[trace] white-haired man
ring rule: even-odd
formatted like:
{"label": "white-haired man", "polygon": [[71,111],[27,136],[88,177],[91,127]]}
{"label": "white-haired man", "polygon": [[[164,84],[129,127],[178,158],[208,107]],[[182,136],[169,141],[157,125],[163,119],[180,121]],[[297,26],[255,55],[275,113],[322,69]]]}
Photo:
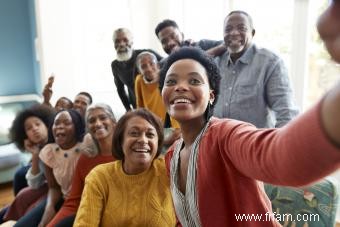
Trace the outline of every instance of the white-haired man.
{"label": "white-haired man", "polygon": [[[115,49],[117,54],[117,58],[111,64],[111,66],[114,78],[115,84],[117,88],[118,94],[127,112],[128,111],[135,108],[136,104],[134,90],[134,82],[135,78],[138,73],[135,62],[138,54],[144,51],[149,51],[155,54],[160,61],[162,58],[159,54],[152,50],[148,49],[133,49],[133,37],[131,31],[125,28],[119,28],[113,32],[113,40]],[[126,86],[128,91],[128,95],[126,92],[124,86]]]}

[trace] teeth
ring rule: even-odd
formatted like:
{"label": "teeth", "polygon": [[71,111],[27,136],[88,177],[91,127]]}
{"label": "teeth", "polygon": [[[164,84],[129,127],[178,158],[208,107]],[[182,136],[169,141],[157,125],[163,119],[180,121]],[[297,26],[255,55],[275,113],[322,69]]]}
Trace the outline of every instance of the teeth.
{"label": "teeth", "polygon": [[181,98],[183,99],[178,99],[174,100],[174,104],[181,103],[191,103],[191,101],[187,99]]}
{"label": "teeth", "polygon": [[95,132],[96,133],[98,133],[99,131],[99,133],[104,131],[104,129],[102,128],[98,128],[100,129],[96,129]]}
{"label": "teeth", "polygon": [[149,151],[146,149],[135,149],[136,152],[147,153]]}

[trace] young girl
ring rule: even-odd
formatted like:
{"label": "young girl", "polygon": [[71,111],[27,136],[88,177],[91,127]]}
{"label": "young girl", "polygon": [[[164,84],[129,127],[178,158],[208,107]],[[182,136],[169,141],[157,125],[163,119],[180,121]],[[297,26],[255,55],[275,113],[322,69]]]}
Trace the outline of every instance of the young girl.
{"label": "young girl", "polygon": [[[10,134],[13,141],[18,148],[23,151],[30,152],[32,156],[30,164],[21,168],[26,170],[26,179],[22,179],[25,184],[29,186],[20,191],[10,206],[6,208],[6,213],[4,213],[4,220],[17,220],[27,212],[30,208],[34,207],[34,204],[42,197],[46,195],[47,191],[47,186],[45,183],[45,179],[41,163],[39,160],[39,153],[42,148],[48,141],[48,128],[53,121],[54,111],[53,109],[42,105],[37,105],[20,111],[14,120],[10,129]],[[23,185],[23,182],[17,183],[18,179],[14,179],[14,185]],[[2,222],[0,217],[0,223]]]}
{"label": "young girl", "polygon": [[274,218],[265,218],[261,221],[240,221],[236,220],[236,215],[262,215],[271,214],[271,204],[264,191],[262,181],[279,185],[299,186],[313,182],[334,171],[340,167],[340,117],[340,86],[330,91],[319,104],[297,119],[280,129],[258,129],[250,124],[230,119],[219,119],[211,117],[213,107],[218,97],[220,76],[216,64],[200,50],[192,48],[182,48],[168,57],[167,63],[163,69],[166,75],[162,92],[163,99],[170,115],[180,123],[182,134],[182,139],[175,143],[166,156],[167,166],[170,172],[171,191],[178,220],[184,226],[281,226]]}

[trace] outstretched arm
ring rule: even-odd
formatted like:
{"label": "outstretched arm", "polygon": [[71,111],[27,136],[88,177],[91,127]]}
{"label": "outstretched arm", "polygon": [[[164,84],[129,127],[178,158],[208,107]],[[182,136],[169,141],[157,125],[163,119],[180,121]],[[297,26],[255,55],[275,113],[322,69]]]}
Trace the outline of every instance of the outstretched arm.
{"label": "outstretched arm", "polygon": [[326,134],[329,138],[336,146],[340,147],[340,84],[337,84],[334,88],[330,90],[324,98],[321,108],[321,123],[324,129]]}

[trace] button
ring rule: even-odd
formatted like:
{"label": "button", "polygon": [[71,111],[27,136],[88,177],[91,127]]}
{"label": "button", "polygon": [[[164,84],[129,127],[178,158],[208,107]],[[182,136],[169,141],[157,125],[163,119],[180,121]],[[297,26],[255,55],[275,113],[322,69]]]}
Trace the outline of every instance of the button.
{"label": "button", "polygon": [[232,90],[232,87],[227,88],[230,90]]}
{"label": "button", "polygon": [[224,104],[227,106],[230,104],[228,103]]}
{"label": "button", "polygon": [[236,74],[236,71],[234,70],[233,69],[232,74]]}

